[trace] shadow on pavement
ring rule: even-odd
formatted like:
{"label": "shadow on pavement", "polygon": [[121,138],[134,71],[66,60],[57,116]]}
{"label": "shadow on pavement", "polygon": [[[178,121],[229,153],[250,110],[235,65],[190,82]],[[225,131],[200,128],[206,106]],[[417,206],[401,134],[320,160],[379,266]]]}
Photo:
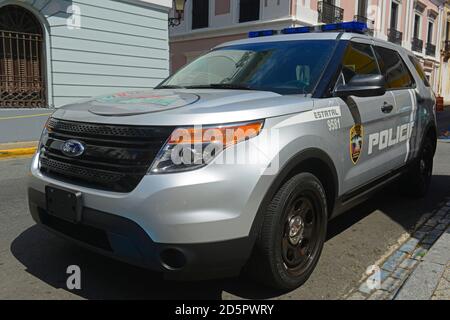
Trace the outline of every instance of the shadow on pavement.
{"label": "shadow on pavement", "polygon": [[[165,281],[160,274],[132,266],[95,254],[71,244],[50,234],[39,226],[33,226],[22,233],[14,240],[11,246],[11,252],[27,269],[29,273],[55,288],[66,290],[66,268],[70,265],[77,265],[81,267],[82,273],[82,290],[73,293],[83,298],[90,299],[187,299],[191,300],[200,299],[222,299],[222,292],[225,291],[237,296],[250,299],[262,299],[278,297],[280,294],[265,288],[244,278],[228,279],[212,281],[186,283]],[[381,211],[391,219],[403,227],[405,231],[410,231],[423,215],[439,207],[439,203],[445,200],[450,193],[450,176],[434,176],[429,196],[424,199],[411,199],[398,196],[398,186],[394,184],[370,200],[330,222],[327,241],[332,239],[377,210]]]}
{"label": "shadow on pavement", "polygon": [[423,215],[440,207],[450,194],[450,176],[438,175],[433,176],[429,192],[426,198],[420,199],[413,199],[400,195],[399,185],[396,182],[380,192],[371,199],[340,216],[335,219],[330,223],[328,231],[328,241],[351,226],[364,218],[376,210],[381,211],[391,219],[401,225],[405,231],[411,232],[417,223]]}
{"label": "shadow on pavement", "polygon": [[[25,231],[14,240],[11,246],[11,252],[27,269],[29,273],[55,288],[66,290],[66,280],[68,276],[65,271],[69,265],[79,265],[82,273],[82,290],[70,291],[73,293],[87,299],[220,299],[221,289],[210,284],[205,285],[196,283],[180,283],[164,281],[159,274],[140,268],[125,264],[96,254],[51,235],[45,230],[38,226],[33,226]],[[41,241],[46,243],[35,244]]]}

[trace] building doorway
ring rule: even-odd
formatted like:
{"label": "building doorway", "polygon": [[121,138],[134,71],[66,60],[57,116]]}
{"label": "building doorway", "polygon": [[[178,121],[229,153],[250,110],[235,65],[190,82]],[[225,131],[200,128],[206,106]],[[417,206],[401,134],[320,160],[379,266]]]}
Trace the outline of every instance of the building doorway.
{"label": "building doorway", "polygon": [[13,5],[7,5],[0,8],[0,108],[10,107],[19,108],[47,107],[43,59],[43,50],[44,40],[43,29],[39,21],[34,14],[21,6]]}

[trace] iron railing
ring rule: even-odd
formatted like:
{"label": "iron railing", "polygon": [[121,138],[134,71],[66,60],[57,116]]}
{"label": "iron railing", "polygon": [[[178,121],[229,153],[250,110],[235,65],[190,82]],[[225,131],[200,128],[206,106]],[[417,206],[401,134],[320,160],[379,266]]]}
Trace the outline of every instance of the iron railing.
{"label": "iron railing", "polygon": [[344,9],[341,8],[323,1],[319,1],[321,2],[318,2],[318,11],[319,15],[318,22],[321,23],[336,23],[341,22],[343,21],[344,13]]}
{"label": "iron railing", "polygon": [[432,43],[427,43],[426,46],[426,55],[431,56],[435,56],[436,54],[436,45],[430,44]]}
{"label": "iron railing", "polygon": [[354,21],[362,22],[367,24],[369,28],[374,27],[375,21],[367,18],[367,17],[359,15],[355,15],[354,17]]}
{"label": "iron railing", "polygon": [[368,32],[368,34],[373,36],[374,34],[375,21],[367,18],[367,17],[360,15],[355,15],[354,17],[354,21],[366,23],[368,28],[367,34]]}
{"label": "iron railing", "polygon": [[393,43],[401,45],[402,43],[403,37],[403,33],[395,29],[388,29],[388,41],[389,41]]}
{"label": "iron railing", "polygon": [[0,107],[44,107],[46,104],[44,79],[42,69],[42,35],[16,32],[4,31],[0,30]]}
{"label": "iron railing", "polygon": [[412,50],[416,52],[422,53],[423,49],[423,40],[413,37],[412,40]]}

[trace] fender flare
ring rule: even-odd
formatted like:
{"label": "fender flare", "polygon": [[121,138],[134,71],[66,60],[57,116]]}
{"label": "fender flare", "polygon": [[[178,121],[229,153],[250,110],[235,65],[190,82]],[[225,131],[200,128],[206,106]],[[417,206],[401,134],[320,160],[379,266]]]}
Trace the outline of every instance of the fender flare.
{"label": "fender flare", "polygon": [[[273,197],[283,184],[290,176],[291,172],[302,163],[308,160],[314,159],[318,159],[324,162],[330,170],[332,174],[334,193],[333,205],[335,204],[339,190],[339,182],[336,168],[330,156],[323,150],[316,148],[308,148],[296,154],[288,160],[284,166],[280,170],[276,177],[264,195],[263,200],[260,204],[251,228],[250,236],[254,242],[259,234],[260,229],[263,223],[265,209]],[[329,217],[332,217],[332,212],[329,212]]]}

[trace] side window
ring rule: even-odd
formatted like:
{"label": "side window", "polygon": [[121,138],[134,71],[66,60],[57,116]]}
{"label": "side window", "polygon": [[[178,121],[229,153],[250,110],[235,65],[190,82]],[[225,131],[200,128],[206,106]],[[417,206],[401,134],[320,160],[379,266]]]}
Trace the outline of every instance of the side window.
{"label": "side window", "polygon": [[342,73],[340,79],[345,81],[347,84],[355,75],[368,74],[380,74],[378,67],[377,62],[370,45],[358,43],[350,42],[350,43],[346,50],[342,63]]}
{"label": "side window", "polygon": [[389,49],[381,47],[374,47],[375,52],[377,56],[378,61],[381,71],[385,75],[386,81],[386,89],[394,89],[409,88],[413,87],[414,83],[413,79],[407,67],[400,56],[396,51]]}
{"label": "side window", "polygon": [[416,58],[412,56],[408,56],[410,60],[413,64],[419,76],[423,82],[424,82],[425,86],[430,87],[430,84],[426,75],[420,63]]}

